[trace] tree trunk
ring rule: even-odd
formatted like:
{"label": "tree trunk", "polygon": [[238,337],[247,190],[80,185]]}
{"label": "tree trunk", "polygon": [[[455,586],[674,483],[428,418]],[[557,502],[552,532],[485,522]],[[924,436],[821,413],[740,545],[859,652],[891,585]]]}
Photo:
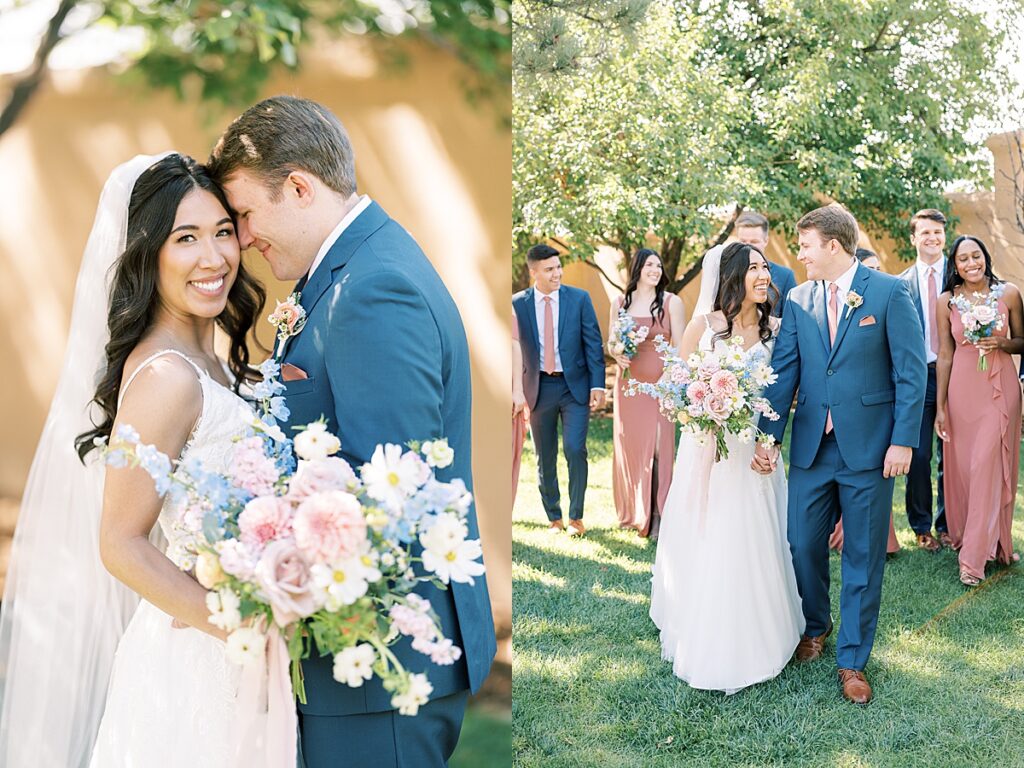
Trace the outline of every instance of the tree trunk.
{"label": "tree trunk", "polygon": [[40,85],[45,74],[50,53],[61,39],[60,30],[68,14],[77,3],[77,0],[61,0],[59,7],[50,21],[37,49],[33,62],[28,72],[15,83],[0,115],[0,137],[14,124]]}
{"label": "tree trunk", "polygon": [[[702,259],[698,259],[682,276],[671,282],[667,290],[673,293],[678,293],[695,278],[700,274],[702,267]],[[713,241],[707,244],[705,251],[724,242],[732,231],[736,220],[744,209],[742,205],[736,204],[734,210]]]}

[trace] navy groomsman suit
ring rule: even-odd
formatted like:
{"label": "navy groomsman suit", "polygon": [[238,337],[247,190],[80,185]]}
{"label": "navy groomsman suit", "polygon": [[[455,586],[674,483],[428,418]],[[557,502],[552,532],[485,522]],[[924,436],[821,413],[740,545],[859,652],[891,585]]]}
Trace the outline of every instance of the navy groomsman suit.
{"label": "navy groomsman suit", "polygon": [[[934,317],[927,317],[927,292],[922,296],[921,283],[927,281],[927,265],[919,260],[899,275],[906,283],[916,307],[924,332],[922,341],[927,363],[927,381],[919,445],[914,451],[911,467],[906,479],[906,495],[905,499],[908,521],[916,535],[930,534],[932,527],[932,477],[931,473],[933,440],[937,443],[935,449],[938,459],[936,516],[933,523],[937,534],[948,532],[945,513],[943,482],[943,448],[941,440],[935,440],[934,425],[936,414],[936,356],[930,345],[930,330],[935,321]],[[937,296],[942,292],[946,261],[945,256],[934,265],[935,273],[933,277]]]}
{"label": "navy groomsman suit", "polygon": [[513,297],[524,361],[524,391],[530,411],[531,428],[538,458],[539,489],[545,511],[550,521],[560,521],[562,517],[557,470],[557,429],[559,418],[562,423],[563,445],[569,472],[569,516],[571,520],[582,520],[588,471],[586,442],[589,420],[590,391],[604,388],[605,369],[602,339],[593,305],[586,291],[563,285],[550,295],[555,305],[555,370],[543,372],[543,295],[532,286]]}
{"label": "navy groomsman suit", "polygon": [[774,317],[781,318],[784,310],[785,303],[789,293],[796,285],[795,273],[792,269],[768,260],[769,271],[772,283],[779,292],[779,297],[772,309],[772,314]]}

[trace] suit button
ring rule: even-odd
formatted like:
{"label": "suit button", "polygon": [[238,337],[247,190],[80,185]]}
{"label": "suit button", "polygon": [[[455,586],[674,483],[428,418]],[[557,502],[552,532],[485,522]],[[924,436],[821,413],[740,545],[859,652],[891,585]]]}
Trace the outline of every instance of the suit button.
{"label": "suit button", "polygon": [[828,375],[830,376],[834,374],[834,370],[832,369],[828,369],[827,374]]}

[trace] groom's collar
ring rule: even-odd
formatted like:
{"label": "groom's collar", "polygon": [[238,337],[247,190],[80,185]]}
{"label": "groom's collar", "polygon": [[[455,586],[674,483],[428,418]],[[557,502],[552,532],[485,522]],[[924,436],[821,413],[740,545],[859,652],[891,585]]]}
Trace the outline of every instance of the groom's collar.
{"label": "groom's collar", "polygon": [[300,303],[308,315],[322,295],[332,283],[333,272],[345,266],[357,248],[370,236],[390,220],[388,216],[376,202],[370,201],[367,206],[357,217],[353,219],[329,248],[324,258],[324,264],[310,275],[301,289],[302,294]]}
{"label": "groom's collar", "polygon": [[344,232],[352,223],[372,202],[368,195],[363,195],[358,198],[356,203],[341,220],[327,237],[321,246],[306,276],[312,276],[329,251]]}

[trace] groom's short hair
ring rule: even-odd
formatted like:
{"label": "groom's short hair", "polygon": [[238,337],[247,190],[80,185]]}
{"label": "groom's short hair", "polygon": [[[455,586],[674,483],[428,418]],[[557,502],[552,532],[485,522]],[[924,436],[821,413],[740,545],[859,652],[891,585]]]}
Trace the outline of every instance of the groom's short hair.
{"label": "groom's short hair", "polygon": [[294,171],[303,170],[316,176],[328,187],[346,198],[356,191],[354,153],[346,130],[336,116],[324,106],[311,100],[289,96],[276,96],[264,100],[249,108],[228,127],[213,150],[208,165],[213,178],[222,184],[238,171],[247,171],[263,181],[275,201],[279,198],[284,180]]}
{"label": "groom's short hair", "polygon": [[797,223],[798,231],[816,230],[825,242],[835,239],[846,252],[853,256],[857,248],[857,243],[859,239],[859,229],[856,220],[852,214],[842,206],[837,203],[832,204],[818,208],[804,215]]}

